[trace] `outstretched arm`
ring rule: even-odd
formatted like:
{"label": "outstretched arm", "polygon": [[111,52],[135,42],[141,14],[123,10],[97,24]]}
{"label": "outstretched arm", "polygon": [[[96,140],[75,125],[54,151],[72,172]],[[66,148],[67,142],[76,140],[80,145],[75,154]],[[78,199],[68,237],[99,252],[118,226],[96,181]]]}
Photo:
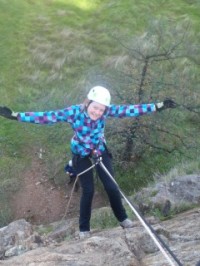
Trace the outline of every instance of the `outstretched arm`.
{"label": "outstretched arm", "polygon": [[174,108],[176,107],[176,103],[172,100],[170,99],[166,99],[162,102],[156,103],[143,104],[129,105],[111,105],[109,106],[107,115],[113,117],[123,118],[124,117],[136,117],[147,114],[155,112],[164,110],[168,108]]}
{"label": "outstretched arm", "polygon": [[17,113],[12,111],[10,108],[6,107],[0,107],[0,116],[2,116],[8,119],[17,120],[21,122],[27,122],[37,124],[50,124],[60,122],[65,122],[72,123],[74,119],[76,111],[79,109],[79,106],[73,106],[60,110],[53,111],[37,112],[19,112]]}

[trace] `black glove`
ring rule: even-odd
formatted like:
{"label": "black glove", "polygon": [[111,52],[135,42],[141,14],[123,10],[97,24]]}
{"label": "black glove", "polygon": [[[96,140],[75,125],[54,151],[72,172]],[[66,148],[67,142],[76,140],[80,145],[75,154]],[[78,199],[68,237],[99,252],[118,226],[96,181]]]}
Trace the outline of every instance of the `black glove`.
{"label": "black glove", "polygon": [[0,106],[0,116],[2,116],[8,119],[15,120],[17,120],[17,117],[18,113],[13,112],[11,109],[5,106],[1,107],[3,106]]}
{"label": "black glove", "polygon": [[167,98],[162,102],[154,104],[156,105],[156,110],[159,111],[166,110],[164,109],[171,108],[176,108],[177,104],[171,99],[169,98]]}

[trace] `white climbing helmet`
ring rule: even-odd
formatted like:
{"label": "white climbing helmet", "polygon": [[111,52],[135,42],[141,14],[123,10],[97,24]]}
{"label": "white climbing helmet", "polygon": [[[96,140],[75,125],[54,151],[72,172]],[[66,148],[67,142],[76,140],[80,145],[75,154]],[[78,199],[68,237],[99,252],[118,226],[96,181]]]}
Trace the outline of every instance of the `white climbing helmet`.
{"label": "white climbing helmet", "polygon": [[88,99],[104,105],[107,106],[111,105],[110,104],[111,98],[110,92],[105,88],[101,86],[96,86],[92,88],[89,92],[87,96]]}

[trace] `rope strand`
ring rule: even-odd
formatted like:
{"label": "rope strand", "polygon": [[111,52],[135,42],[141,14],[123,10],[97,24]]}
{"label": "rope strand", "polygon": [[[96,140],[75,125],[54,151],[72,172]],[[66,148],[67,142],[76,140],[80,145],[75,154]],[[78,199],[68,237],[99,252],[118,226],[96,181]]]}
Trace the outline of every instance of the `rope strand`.
{"label": "rope strand", "polygon": [[[149,225],[145,222],[143,217],[141,216],[130,202],[126,197],[119,187],[119,186],[115,180],[105,166],[102,161],[102,157],[98,159],[100,165],[112,180],[117,186],[121,194],[130,207],[137,217],[153,240],[159,249],[168,261],[169,262],[171,266],[176,266],[160,243],[159,242],[161,240],[158,236],[154,230],[154,232],[150,229]],[[180,262],[169,248],[165,243],[165,247],[170,254],[177,263],[177,265],[182,266],[181,262]],[[158,240],[159,238],[159,241]],[[162,242],[163,244],[163,241]]]}

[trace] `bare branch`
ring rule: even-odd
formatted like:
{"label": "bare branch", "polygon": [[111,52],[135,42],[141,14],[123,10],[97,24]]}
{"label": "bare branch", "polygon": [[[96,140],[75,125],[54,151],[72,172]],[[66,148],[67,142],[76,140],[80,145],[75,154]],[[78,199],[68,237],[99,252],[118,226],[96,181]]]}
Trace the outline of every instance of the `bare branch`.
{"label": "bare branch", "polygon": [[[121,44],[121,46],[125,48],[126,50],[131,51],[139,55],[144,59],[144,55],[139,51],[136,49],[131,48],[127,46],[119,39],[114,36],[111,37],[117,41],[117,42]],[[135,57],[137,60],[141,61],[141,58]]]}
{"label": "bare branch", "polygon": [[200,111],[196,111],[196,109],[200,109],[200,105],[194,106],[193,107],[184,105],[185,104],[178,104],[178,103],[176,104],[180,107],[182,107],[187,110],[194,113],[199,114],[200,114]]}
{"label": "bare branch", "polygon": [[138,91],[139,97],[139,102],[141,102],[143,94],[143,89],[144,83],[146,76],[148,66],[149,60],[148,58],[147,58],[144,63],[143,70],[142,68],[141,81],[139,87],[139,93]]}

